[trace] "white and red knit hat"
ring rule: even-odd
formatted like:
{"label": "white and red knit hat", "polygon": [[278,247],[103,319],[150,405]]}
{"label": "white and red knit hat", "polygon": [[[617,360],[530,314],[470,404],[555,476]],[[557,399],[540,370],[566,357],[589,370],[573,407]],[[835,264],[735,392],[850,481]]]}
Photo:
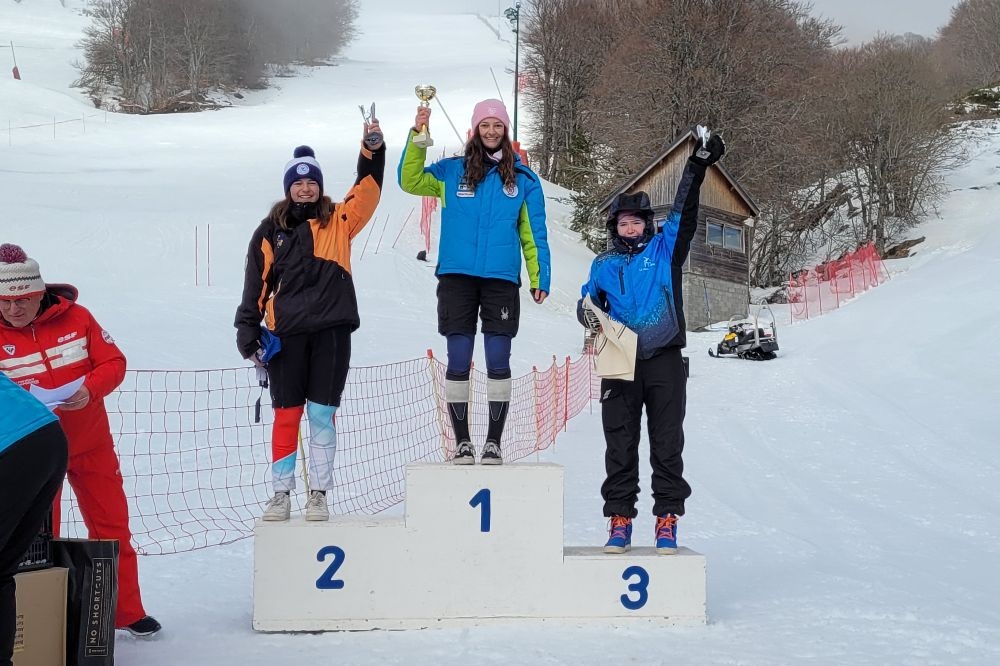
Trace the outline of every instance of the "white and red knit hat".
{"label": "white and red knit hat", "polygon": [[45,292],[46,287],[41,277],[38,263],[29,257],[21,247],[13,244],[2,244],[0,248],[0,299],[16,299]]}

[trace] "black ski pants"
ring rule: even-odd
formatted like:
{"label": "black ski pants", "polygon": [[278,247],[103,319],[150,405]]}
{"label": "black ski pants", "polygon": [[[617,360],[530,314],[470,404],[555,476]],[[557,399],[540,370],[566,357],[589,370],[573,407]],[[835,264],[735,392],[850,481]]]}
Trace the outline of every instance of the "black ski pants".
{"label": "black ski pants", "polygon": [[0,560],[0,666],[11,666],[16,626],[15,587],[14,575],[18,564],[41,529],[45,516],[51,509],[57,490],[61,487],[67,466],[67,442],[58,422],[53,422],[24,437],[0,453]]}
{"label": "black ski pants", "polygon": [[669,513],[684,515],[684,501],[691,495],[690,485],[684,480],[682,455],[684,444],[683,424],[686,400],[686,376],[680,348],[670,348],[649,359],[637,360],[634,381],[602,379],[601,384],[602,419],[606,443],[605,463],[606,477],[601,489],[605,516],[619,515],[634,518],[637,514],[636,506],[639,490],[639,447],[643,406],[646,411],[652,472],[653,514],[660,515]]}

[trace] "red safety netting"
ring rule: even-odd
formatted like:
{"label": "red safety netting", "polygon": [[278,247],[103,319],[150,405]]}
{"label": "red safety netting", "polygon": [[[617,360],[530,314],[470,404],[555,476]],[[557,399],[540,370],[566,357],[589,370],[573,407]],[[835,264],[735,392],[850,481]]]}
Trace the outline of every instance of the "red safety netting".
{"label": "red safety netting", "polygon": [[792,321],[809,319],[838,308],[847,300],[888,280],[889,274],[873,244],[870,243],[840,259],[824,263],[791,275],[789,280],[788,299]]}
{"label": "red safety netting", "polygon": [[[265,502],[271,496],[269,462],[272,413],[267,392],[258,385],[253,368],[192,371],[129,371],[123,384],[106,401],[129,503],[133,542],[140,553],[154,554],[182,552],[230,542],[249,536]],[[430,357],[386,365],[351,368],[342,404],[337,415],[338,445],[331,511],[336,514],[375,514],[404,500],[405,465],[415,461],[444,461],[455,445],[444,398],[445,365]],[[597,386],[590,357],[581,356],[516,378],[502,446],[505,462],[518,460],[549,446],[570,419],[588,406]],[[473,370],[472,435],[481,446],[487,426],[486,373]],[[86,536],[86,529],[68,483],[63,494],[63,535]],[[300,482],[293,500],[302,502],[306,483]],[[301,432],[306,436],[309,428],[304,419]]]}

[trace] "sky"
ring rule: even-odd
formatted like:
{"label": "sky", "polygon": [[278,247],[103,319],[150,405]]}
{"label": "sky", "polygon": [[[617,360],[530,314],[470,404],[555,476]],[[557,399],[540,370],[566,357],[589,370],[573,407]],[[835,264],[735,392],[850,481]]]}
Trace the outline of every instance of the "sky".
{"label": "sky", "polygon": [[[705,351],[721,339],[721,330],[690,333],[685,472],[694,489],[678,531],[681,543],[708,558],[707,626],[679,628],[631,625],[612,619],[584,626],[571,620],[415,631],[263,634],[251,630],[252,540],[187,553],[142,557],[140,571],[146,608],[165,625],[156,641],[118,637],[118,666],[232,663],[260,666],[336,663],[387,666],[410,664],[601,664],[614,663],[762,665],[805,664],[1000,664],[1000,581],[995,574],[1000,551],[1000,450],[996,445],[996,331],[1000,329],[995,290],[1000,234],[991,211],[1000,209],[1000,122],[958,129],[969,158],[946,178],[947,198],[914,233],[926,237],[911,259],[887,262],[893,279],[822,317],[786,326],[788,311],[779,308],[779,358],[765,363],[709,358]],[[297,144],[314,146],[328,193],[344,193],[353,178],[360,132],[357,104],[376,100],[393,166],[416,106],[412,85],[426,80],[438,85],[450,115],[463,128],[474,102],[496,93],[490,69],[508,91],[510,52],[477,18],[461,15],[370,11],[363,1],[359,37],[336,66],[302,70],[228,109],[209,113],[142,117],[97,113],[71,83],[82,21],[54,0],[0,1],[0,36],[24,45],[19,83],[0,76],[0,147],[0,241],[21,243],[39,262],[47,281],[76,283],[80,298],[127,353],[132,368],[186,369],[239,367],[231,321],[240,296],[245,245],[258,221],[281,191],[281,169]],[[407,214],[417,202],[394,186],[391,165],[376,219],[353,245],[362,327],[354,336],[354,366],[379,366],[445,352],[433,322],[435,278],[430,267],[413,259],[421,240]],[[593,256],[568,229],[569,210],[558,187],[545,184],[555,286],[542,307],[523,301],[524,318],[512,361],[516,378],[564,356],[578,357],[582,339],[573,308]],[[539,459],[565,468],[563,542],[568,546],[602,544],[607,535],[599,494],[604,446],[599,406],[580,412]],[[636,544],[648,546],[653,537],[648,463],[642,461]],[[212,285],[202,263],[195,285],[194,239],[212,223]],[[435,114],[431,131],[446,152],[456,148],[450,128]],[[315,555],[289,551],[288,567],[316,567]],[[134,471],[135,451],[120,450],[126,477]],[[441,33],[451,35],[450,49],[433,48]],[[441,566],[463,554],[446,550]],[[211,495],[212,478],[200,482]]]}
{"label": "sky", "polygon": [[910,32],[931,38],[935,37],[938,29],[944,26],[950,18],[951,9],[956,3],[951,0],[811,0],[813,13],[833,20],[844,27],[843,36],[852,45],[871,39],[880,32],[903,34]]}

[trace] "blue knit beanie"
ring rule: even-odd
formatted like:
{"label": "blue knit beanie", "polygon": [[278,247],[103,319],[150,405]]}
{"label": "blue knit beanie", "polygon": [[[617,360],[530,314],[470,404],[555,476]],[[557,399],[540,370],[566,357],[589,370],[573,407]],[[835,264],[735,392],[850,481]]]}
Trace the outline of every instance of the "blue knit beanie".
{"label": "blue knit beanie", "polygon": [[321,169],[315,158],[315,154],[311,147],[303,145],[295,148],[292,159],[285,166],[283,181],[285,195],[288,195],[292,183],[300,179],[312,179],[318,183],[321,195],[323,191],[323,177]]}

